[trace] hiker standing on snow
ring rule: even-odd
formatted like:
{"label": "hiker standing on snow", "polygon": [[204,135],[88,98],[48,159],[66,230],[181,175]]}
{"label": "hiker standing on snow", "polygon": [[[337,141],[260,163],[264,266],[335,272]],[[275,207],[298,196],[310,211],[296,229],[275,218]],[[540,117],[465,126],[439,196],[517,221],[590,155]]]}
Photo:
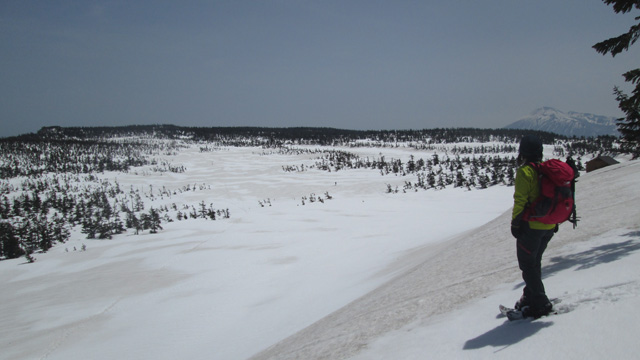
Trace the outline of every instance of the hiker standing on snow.
{"label": "hiker standing on snow", "polygon": [[538,173],[530,163],[536,164],[542,162],[543,152],[543,146],[540,139],[532,135],[527,135],[522,138],[519,148],[518,163],[519,167],[517,171],[515,180],[514,203],[512,216],[511,231],[513,235],[517,240],[517,258],[525,285],[522,296],[515,306],[516,310],[522,310],[524,315],[536,318],[549,314],[552,309],[552,305],[545,293],[545,289],[542,281],[541,266],[542,256],[549,242],[557,230],[557,224],[546,224],[536,221],[523,221],[522,216],[528,205],[538,198],[540,191]]}

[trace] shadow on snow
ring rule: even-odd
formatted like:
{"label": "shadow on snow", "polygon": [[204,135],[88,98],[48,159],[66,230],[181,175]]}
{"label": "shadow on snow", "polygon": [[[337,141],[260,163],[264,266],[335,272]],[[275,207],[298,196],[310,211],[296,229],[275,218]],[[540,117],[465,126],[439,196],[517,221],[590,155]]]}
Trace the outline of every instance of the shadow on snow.
{"label": "shadow on snow", "polygon": [[[512,323],[508,321],[499,326],[473,339],[466,341],[463,350],[470,350],[479,349],[488,346],[505,348],[511,345],[515,344],[545,328],[551,326],[554,322],[542,321],[524,321]],[[501,351],[502,349],[497,350]]]}
{"label": "shadow on snow", "polygon": [[[640,231],[633,231],[620,236],[631,238],[621,242],[613,243],[597,246],[589,250],[564,256],[557,256],[550,259],[550,263],[543,268],[543,273],[545,277],[574,267],[576,271],[592,268],[598,265],[616,261],[629,254],[640,249]],[[518,322],[517,328],[515,323],[506,322],[487,332],[473,339],[466,341],[463,349],[468,350],[479,349],[487,346],[496,347],[503,347],[499,351],[524,339],[535,334],[541,330],[552,325],[554,322],[544,322],[540,321],[528,322]],[[525,283],[519,283],[516,288],[522,287]]]}
{"label": "shadow on snow", "polygon": [[[630,255],[632,252],[640,250],[640,231],[633,231],[626,234],[621,235],[621,237],[629,237],[630,239],[625,241],[597,246],[589,250],[573,254],[562,256],[557,256],[550,258],[549,264],[543,267],[542,272],[544,278],[564,270],[570,269],[575,267],[575,271],[589,269],[601,264],[613,262],[618,260],[625,256]],[[515,286],[516,289],[524,286],[524,281]]]}

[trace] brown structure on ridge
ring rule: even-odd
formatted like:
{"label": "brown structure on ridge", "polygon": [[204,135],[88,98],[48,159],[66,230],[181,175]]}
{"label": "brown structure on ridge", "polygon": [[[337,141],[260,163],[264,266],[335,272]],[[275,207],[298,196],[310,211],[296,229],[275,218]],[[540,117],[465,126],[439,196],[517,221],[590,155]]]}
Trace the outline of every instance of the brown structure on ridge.
{"label": "brown structure on ridge", "polygon": [[608,166],[616,164],[620,163],[619,162],[609,156],[599,156],[587,162],[586,163],[586,171],[589,172]]}

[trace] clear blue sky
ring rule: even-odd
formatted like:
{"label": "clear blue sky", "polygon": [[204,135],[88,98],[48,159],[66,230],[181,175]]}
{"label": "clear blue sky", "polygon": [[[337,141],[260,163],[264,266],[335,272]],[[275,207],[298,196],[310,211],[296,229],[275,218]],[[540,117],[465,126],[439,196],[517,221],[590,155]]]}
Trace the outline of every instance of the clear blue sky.
{"label": "clear blue sky", "polygon": [[50,125],[72,126],[148,124],[171,124],[191,126],[317,126],[353,129],[409,129],[468,126],[477,127],[503,127],[541,106],[551,106],[563,111],[587,112],[610,116],[622,116],[611,90],[616,84],[628,90],[621,73],[639,67],[640,44],[614,58],[596,53],[592,44],[627,31],[637,13],[618,15],[600,0],[526,1],[502,0],[394,1],[335,0],[207,1],[171,0],[56,1],[0,0],[0,137],[29,133]]}

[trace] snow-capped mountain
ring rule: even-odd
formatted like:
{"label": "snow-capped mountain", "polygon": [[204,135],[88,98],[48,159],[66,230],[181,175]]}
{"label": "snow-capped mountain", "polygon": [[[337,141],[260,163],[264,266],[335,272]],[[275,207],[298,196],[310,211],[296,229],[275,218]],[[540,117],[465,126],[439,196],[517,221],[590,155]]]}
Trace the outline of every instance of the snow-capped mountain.
{"label": "snow-capped mountain", "polygon": [[580,113],[571,111],[566,113],[550,107],[544,107],[533,111],[530,115],[504,127],[515,129],[527,129],[545,131],[567,136],[583,136],[587,137],[603,135],[619,135],[616,124],[616,118],[586,113]]}

